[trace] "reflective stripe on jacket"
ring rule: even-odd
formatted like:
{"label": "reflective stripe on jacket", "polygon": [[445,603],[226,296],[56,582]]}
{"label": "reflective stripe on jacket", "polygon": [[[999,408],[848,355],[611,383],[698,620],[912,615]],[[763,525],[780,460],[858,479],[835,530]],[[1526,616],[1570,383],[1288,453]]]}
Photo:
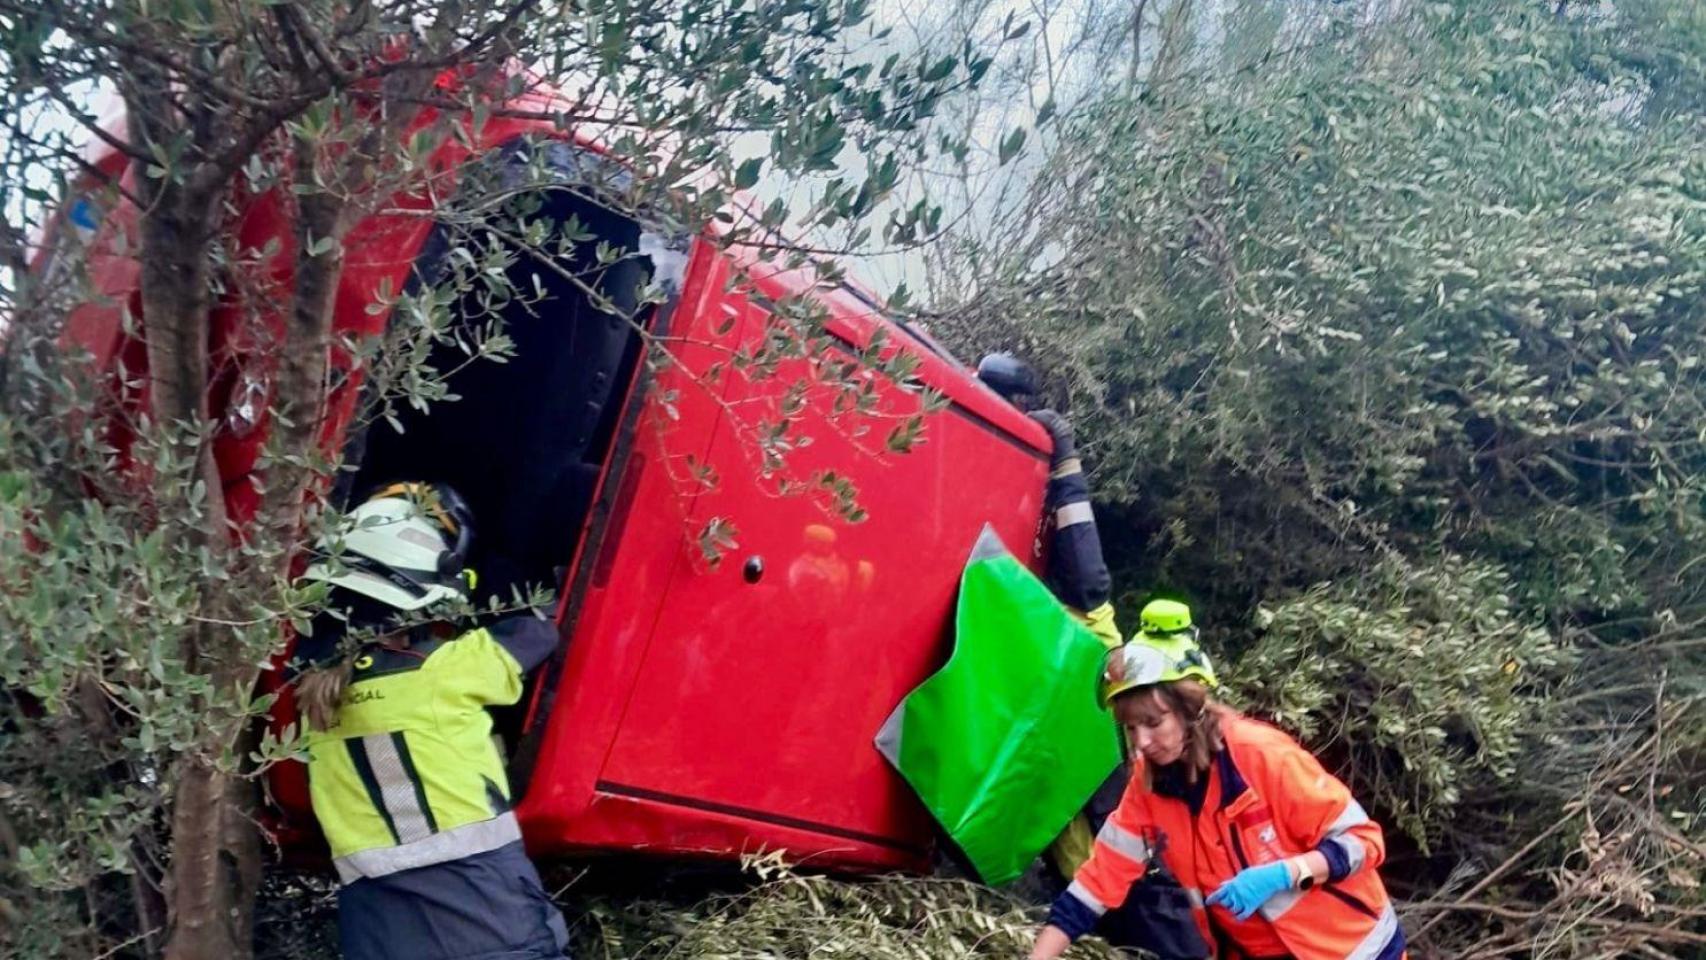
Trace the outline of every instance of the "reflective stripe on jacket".
{"label": "reflective stripe on jacket", "polygon": [[[1141,758],[1117,810],[1101,827],[1090,858],[1077,873],[1068,892],[1097,915],[1121,903],[1151,857],[1159,855],[1189,893],[1205,940],[1215,942],[1217,929],[1250,957],[1288,956],[1301,960],[1385,960],[1401,956],[1404,943],[1394,909],[1376,870],[1386,854],[1382,832],[1339,780],[1288,735],[1265,724],[1228,712],[1220,723],[1226,745],[1209,769],[1198,813],[1193,814],[1189,800],[1142,768]],[[1242,869],[1319,849],[1335,867],[1335,878],[1306,892],[1287,891],[1274,897],[1250,920],[1240,923],[1222,907],[1205,908],[1202,899]]]}
{"label": "reflective stripe on jacket", "polygon": [[[1112,609],[1108,605],[1112,580],[1106,565],[1090,499],[1088,484],[1077,456],[1054,464],[1045,495],[1045,502],[1052,528],[1047,580],[1057,597],[1080,616],[1089,618],[1091,628],[1107,639],[1095,622],[1099,610],[1111,619]],[[1118,646],[1119,639],[1115,632],[1112,645]]]}
{"label": "reflective stripe on jacket", "polygon": [[407,649],[371,648],[360,656],[331,728],[306,734],[311,798],[315,815],[327,838],[341,881],[381,876],[495,850],[520,839],[502,759],[494,743],[488,706],[513,704],[521,697],[523,672],[548,654],[557,637],[554,625],[528,617],[516,617],[446,642],[427,642]]}

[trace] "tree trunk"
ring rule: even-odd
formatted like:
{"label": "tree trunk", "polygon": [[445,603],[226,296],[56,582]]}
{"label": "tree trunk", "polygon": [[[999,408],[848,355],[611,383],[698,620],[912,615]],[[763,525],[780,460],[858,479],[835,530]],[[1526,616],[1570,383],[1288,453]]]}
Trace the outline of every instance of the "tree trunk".
{"label": "tree trunk", "polygon": [[[306,456],[317,447],[323,422],[333,312],[344,261],[341,245],[345,233],[346,201],[328,192],[300,195],[293,224],[298,248],[295,260],[294,295],[288,317],[275,401],[281,420],[278,433],[281,449],[292,455]],[[281,488],[298,502],[308,477],[292,476]],[[296,176],[308,177],[312,162],[310,149],[300,148]],[[309,251],[313,243],[331,241],[331,246],[317,255]],[[285,518],[293,524],[297,518],[292,510]]]}
{"label": "tree trunk", "polygon": [[163,186],[154,197],[156,206],[141,218],[140,291],[150,377],[151,411],[162,426],[179,423],[200,429],[205,423],[209,357],[208,335],[211,300],[209,247],[215,205],[209,200],[185,196],[181,187]]}
{"label": "tree trunk", "polygon": [[[213,305],[212,247],[227,184],[203,167],[195,174],[149,178],[146,163],[138,161],[137,182],[149,185],[148,207],[141,224],[142,297],[155,421],[163,426],[186,424],[195,429],[193,476],[205,484],[205,523],[185,537],[184,548],[228,551],[233,544],[218,467],[211,454],[208,400],[210,311]],[[246,768],[255,733],[254,729],[210,728],[204,740],[176,763],[171,821],[171,859],[166,885],[168,924],[164,960],[251,957],[253,907],[261,873],[260,838],[253,819],[258,785]],[[414,110],[401,108],[374,125],[343,163],[336,190],[306,190],[295,199],[296,267],[273,401],[272,437],[280,452],[267,486],[267,504],[258,520],[287,540],[299,531],[304,495],[317,476],[309,465],[322,437],[332,319],[343,262],[340,244],[357,211],[349,197],[371,190],[381,149],[406,126]],[[252,690],[258,673],[224,629],[205,623],[187,632],[183,657],[189,670],[208,676],[216,691]],[[299,184],[315,184],[316,143],[297,142],[294,173]],[[420,94],[430,87],[434,72],[421,69],[391,79],[390,86]],[[130,103],[134,143],[161,142],[138,127],[148,114],[134,101]],[[229,585],[211,585],[203,609],[217,614]]]}
{"label": "tree trunk", "polygon": [[[149,370],[150,408],[157,429],[176,443],[187,462],[179,477],[151,477],[153,484],[200,482],[203,487],[200,527],[185,529],[175,538],[178,549],[223,552],[232,547],[221,477],[211,451],[208,401],[210,316],[214,291],[211,253],[222,191],[189,189],[190,176],[137,180],[153,185],[140,224],[140,291]],[[165,883],[167,932],[164,955],[169,960],[249,957],[253,949],[249,923],[259,876],[259,848],[245,795],[254,785],[238,772],[216,765],[235,747],[241,760],[244,730],[214,723],[194,751],[184,754],[176,765],[171,816],[171,859]],[[208,675],[218,692],[255,680],[228,631],[205,622],[186,629],[180,650],[187,670]],[[222,584],[210,584],[202,606],[212,611],[221,605]]]}
{"label": "tree trunk", "polygon": [[210,958],[251,958],[253,907],[261,875],[261,852],[258,832],[253,823],[255,781],[246,776],[223,770],[199,756],[186,755],[178,767],[172,822],[172,864],[167,888],[170,911],[169,937],[164,952],[165,960],[206,960]]}

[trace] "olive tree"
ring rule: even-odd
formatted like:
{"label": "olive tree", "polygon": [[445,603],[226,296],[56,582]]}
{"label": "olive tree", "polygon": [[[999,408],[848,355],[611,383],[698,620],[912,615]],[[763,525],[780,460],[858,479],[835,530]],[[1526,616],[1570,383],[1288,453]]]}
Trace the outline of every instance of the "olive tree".
{"label": "olive tree", "polygon": [[[440,147],[507,115],[534,118],[597,148],[625,177],[601,197],[666,232],[695,233],[722,216],[719,238],[837,279],[834,254],[877,238],[918,241],[938,219],[929,200],[884,206],[906,168],[955,142],[932,124],[942,98],[978,82],[1011,22],[927,56],[895,45],[872,22],[867,0],[508,0],[498,3],[344,0],[0,0],[0,208],[0,281],[0,870],[0,943],[23,955],[243,956],[264,851],[254,822],[257,772],[294,748],[255,733],[269,702],[254,695],[258,676],[319,599],[290,585],[291,560],[325,511],[340,452],[322,446],[334,387],[355,368],[369,379],[364,417],[451,399],[428,348],[455,336],[446,313],[467,300],[492,304],[536,295],[505,278],[505,258],[532,257],[543,271],[564,269],[574,225],[541,223],[522,197],[543,189],[585,189],[544,168],[416,210],[447,227],[460,267],[366,306],[392,320],[385,336],[353,343],[332,322],[350,232],[366,218],[433,191]],[[250,475],[255,504],[236,511],[214,451],[222,422],[211,403],[217,318],[264,342],[277,363],[248,416],[267,425],[266,449]],[[139,349],[113,360],[71,349],[78,311],[116,306]],[[778,306],[786,333],[745,361],[761,372],[814,351],[822,320],[805,304]],[[290,242],[255,248],[242,238],[243,215],[259,203],[274,204],[291,226]],[[464,346],[470,362],[502,358],[512,349],[494,312]],[[797,199],[748,209],[735,203],[736,191],[782,180]],[[89,275],[92,249],[134,262],[134,278]],[[835,391],[860,389],[839,366],[810,387]],[[878,353],[870,361],[903,382],[907,363]],[[917,433],[914,415],[899,415],[900,449]],[[101,97],[121,103],[122,125],[103,120]],[[666,363],[669,343],[653,341],[647,359]],[[105,216],[126,229],[77,229]],[[810,248],[778,238],[809,228]],[[636,312],[664,295],[650,286]]]}

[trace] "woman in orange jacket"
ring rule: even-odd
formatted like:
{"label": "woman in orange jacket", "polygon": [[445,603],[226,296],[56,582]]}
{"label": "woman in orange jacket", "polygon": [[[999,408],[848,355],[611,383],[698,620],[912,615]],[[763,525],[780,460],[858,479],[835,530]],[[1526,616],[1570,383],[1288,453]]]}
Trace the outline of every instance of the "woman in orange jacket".
{"label": "woman in orange jacket", "polygon": [[1221,960],[1402,960],[1406,941],[1377,869],[1384,857],[1384,835],[1345,786],[1289,735],[1215,703],[1208,693],[1216,678],[1197,642],[1188,607],[1175,601],[1155,601],[1142,611],[1140,635],[1111,655],[1103,694],[1136,751],[1132,777],[1119,805],[1100,830],[1091,856],[1055,903],[1030,955],[1033,960],[1053,960],[1110,908],[1122,903],[1153,857],[1159,857],[1187,890],[1198,926]]}

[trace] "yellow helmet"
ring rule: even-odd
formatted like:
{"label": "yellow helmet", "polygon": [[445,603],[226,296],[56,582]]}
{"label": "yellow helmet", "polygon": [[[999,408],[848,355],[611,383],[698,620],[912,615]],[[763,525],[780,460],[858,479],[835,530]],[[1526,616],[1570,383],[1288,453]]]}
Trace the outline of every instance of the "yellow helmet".
{"label": "yellow helmet", "polygon": [[1184,603],[1176,600],[1156,599],[1147,604],[1140,613],[1140,631],[1152,637],[1165,636],[1193,629],[1193,625],[1190,608]]}
{"label": "yellow helmet", "polygon": [[1194,677],[1214,688],[1218,683],[1211,662],[1197,643],[1197,631],[1192,624],[1188,606],[1179,601],[1153,601],[1140,614],[1141,632],[1110,655],[1105,670],[1102,688],[1102,703],[1109,706],[1117,696],[1138,688]]}

